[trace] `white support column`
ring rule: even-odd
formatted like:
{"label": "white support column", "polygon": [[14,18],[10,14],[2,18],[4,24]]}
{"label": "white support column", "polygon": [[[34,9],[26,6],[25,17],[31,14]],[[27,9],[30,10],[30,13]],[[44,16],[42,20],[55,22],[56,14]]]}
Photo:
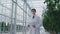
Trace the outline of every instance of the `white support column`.
{"label": "white support column", "polygon": [[13,33],[12,29],[13,21],[13,7],[14,5],[13,0],[12,1],[12,5],[11,16],[11,23],[10,34],[12,34]]}
{"label": "white support column", "polygon": [[[23,31],[23,34],[26,34],[26,28],[25,27],[26,27],[26,19],[27,19],[27,14],[26,13],[23,13],[23,16],[25,16],[23,17],[24,18],[23,21],[24,21],[23,25],[24,27],[23,27],[24,31]],[[26,0],[24,0],[24,6],[23,7],[24,7],[24,10],[27,12],[27,4],[26,5],[27,1]],[[24,17],[25,17],[25,18]]]}
{"label": "white support column", "polygon": [[[2,15],[3,13],[3,7],[1,7],[1,13]],[[1,27],[1,31],[0,34],[2,34],[2,29],[4,28]],[[2,16],[1,14],[1,20],[0,18],[1,21],[2,22]],[[0,2],[1,4],[1,0]],[[1,24],[2,26],[2,24],[1,22]]]}
{"label": "white support column", "polygon": [[[17,0],[13,0],[12,0],[12,7],[11,18],[11,29],[10,34],[16,34],[16,16],[17,14],[16,15],[17,11],[17,6],[13,1],[15,1],[17,4]],[[14,19],[13,20],[13,18],[14,18]]]}
{"label": "white support column", "polygon": [[[1,25],[0,25],[0,34],[1,34]],[[1,15],[0,15],[0,22],[1,22]],[[1,12],[1,7],[0,7],[0,12]],[[1,0],[0,0],[0,3],[1,3]],[[1,6],[1,5],[0,6]]]}
{"label": "white support column", "polygon": [[[24,9],[23,11],[23,31],[24,29]],[[21,34],[24,34],[24,30],[23,33]],[[24,5],[23,6],[24,8]]]}
{"label": "white support column", "polygon": [[[26,26],[26,24],[27,20],[26,22],[27,18],[27,14],[25,14],[25,28]],[[27,13],[27,4],[25,4],[25,10]],[[25,34],[26,34],[26,28],[25,29]],[[27,3],[27,0],[24,1]]]}
{"label": "white support column", "polygon": [[[16,34],[16,21],[17,9],[17,4],[15,4],[15,8],[14,19],[14,34]],[[17,3],[17,0],[14,1]]]}

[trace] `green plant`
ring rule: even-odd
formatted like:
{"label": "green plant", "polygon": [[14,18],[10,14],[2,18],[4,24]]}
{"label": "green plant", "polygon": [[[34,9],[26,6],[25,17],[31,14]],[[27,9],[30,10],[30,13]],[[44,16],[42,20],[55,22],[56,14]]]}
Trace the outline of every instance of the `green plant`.
{"label": "green plant", "polygon": [[59,31],[60,33],[60,26],[59,28],[60,24],[60,1],[58,0],[45,0],[44,4],[45,2],[47,4],[47,8],[45,9],[48,9],[44,12],[43,16],[44,14],[43,19],[43,24],[44,28],[48,31],[55,31],[56,33],[57,34]]}

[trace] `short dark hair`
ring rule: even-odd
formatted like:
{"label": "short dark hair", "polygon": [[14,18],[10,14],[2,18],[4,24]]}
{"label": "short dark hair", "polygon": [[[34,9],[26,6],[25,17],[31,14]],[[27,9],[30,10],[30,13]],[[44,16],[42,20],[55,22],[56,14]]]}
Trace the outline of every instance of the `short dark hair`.
{"label": "short dark hair", "polygon": [[35,9],[31,9],[35,11],[37,10]]}

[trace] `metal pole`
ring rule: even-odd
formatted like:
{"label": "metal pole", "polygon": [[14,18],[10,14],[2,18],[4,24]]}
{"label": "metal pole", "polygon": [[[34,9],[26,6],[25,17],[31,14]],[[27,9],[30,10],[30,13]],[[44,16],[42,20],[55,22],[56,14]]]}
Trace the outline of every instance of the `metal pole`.
{"label": "metal pole", "polygon": [[13,21],[13,7],[14,5],[13,0],[12,1],[12,5],[11,16],[11,23],[10,34],[12,34],[13,33],[12,29]]}
{"label": "metal pole", "polygon": [[[24,17],[25,17],[24,10],[23,10],[23,34],[24,34],[24,22],[25,22],[25,18]],[[24,3],[23,8],[26,9],[24,7],[25,6],[25,2]],[[25,1],[25,0],[24,0]]]}
{"label": "metal pole", "polygon": [[[3,13],[3,8],[5,7],[2,7],[1,13],[2,15]],[[1,14],[1,23],[2,22],[2,18],[3,19]],[[1,26],[1,34],[2,34],[2,29],[3,29]],[[2,26],[2,24],[0,25]]]}
{"label": "metal pole", "polygon": [[[1,34],[1,24],[0,26],[0,34]],[[0,16],[0,23],[1,21],[1,14]],[[0,0],[0,4],[1,2],[1,0]],[[1,9],[1,6],[0,8]],[[1,10],[0,11],[1,13]]]}
{"label": "metal pole", "polygon": [[[16,34],[16,17],[17,13],[16,15],[17,11],[17,5],[14,3],[13,2],[14,0],[12,0],[12,11],[11,17],[15,19],[11,19],[11,34]],[[15,0],[16,4],[17,2],[17,0]]]}
{"label": "metal pole", "polygon": [[[24,29],[24,31],[23,34],[26,34],[26,18],[27,18],[27,13],[26,14],[23,12],[23,16],[25,16],[23,17],[24,19],[23,20],[24,21],[23,26],[24,26],[23,29]],[[27,5],[26,5],[26,0],[24,0],[24,6],[23,7],[24,7],[24,10],[27,12]],[[25,18],[24,18],[25,17]]]}
{"label": "metal pole", "polygon": [[[14,16],[15,14],[14,19],[14,34],[16,34],[16,21],[17,9],[17,5],[16,3],[15,6],[15,12]],[[17,0],[15,0],[16,2],[17,3]]]}
{"label": "metal pole", "polygon": [[[26,23],[27,17],[27,13],[25,15],[25,34],[26,34]],[[25,11],[27,12],[27,3],[26,5],[27,1],[28,0],[25,0]]]}
{"label": "metal pole", "polygon": [[[23,12],[23,31],[24,29],[24,10]],[[21,34],[24,34],[24,30],[23,33]]]}

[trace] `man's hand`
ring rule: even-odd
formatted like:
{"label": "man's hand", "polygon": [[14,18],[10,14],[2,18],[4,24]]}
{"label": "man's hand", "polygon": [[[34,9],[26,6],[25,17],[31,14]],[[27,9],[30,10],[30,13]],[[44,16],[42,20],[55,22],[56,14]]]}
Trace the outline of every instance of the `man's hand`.
{"label": "man's hand", "polygon": [[27,26],[30,27],[30,25]]}
{"label": "man's hand", "polygon": [[34,28],[37,26],[33,25],[31,26]]}

